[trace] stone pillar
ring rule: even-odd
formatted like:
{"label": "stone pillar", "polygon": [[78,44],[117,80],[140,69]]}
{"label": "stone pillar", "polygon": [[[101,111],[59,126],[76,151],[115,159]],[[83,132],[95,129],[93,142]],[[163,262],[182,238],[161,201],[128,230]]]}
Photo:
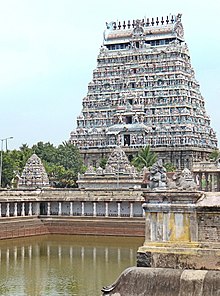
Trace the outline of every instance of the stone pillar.
{"label": "stone pillar", "polygon": [[58,216],[61,216],[62,214],[62,203],[60,202],[58,202]]}
{"label": "stone pillar", "polygon": [[151,213],[147,212],[146,213],[145,228],[145,242],[150,242],[151,240]]}
{"label": "stone pillar", "polygon": [[6,217],[9,217],[10,215],[10,203],[7,203],[6,206]]}
{"label": "stone pillar", "polygon": [[168,214],[164,212],[163,215],[163,235],[162,240],[164,241],[168,241]]}
{"label": "stone pillar", "polygon": [[220,173],[217,173],[217,192],[219,192],[220,190]]}
{"label": "stone pillar", "polygon": [[21,209],[21,216],[25,216],[25,204],[26,203],[22,202]]}
{"label": "stone pillar", "polygon": [[163,222],[164,224],[163,216],[163,212],[158,212],[157,215],[156,227],[157,235],[157,240],[159,241],[163,241]]}
{"label": "stone pillar", "polygon": [[207,173],[205,173],[205,182],[206,182],[205,186],[205,190],[207,193],[209,186],[209,174]]}
{"label": "stone pillar", "polygon": [[151,213],[151,217],[150,230],[150,234],[151,236],[150,240],[153,241],[157,241],[157,213]]}
{"label": "stone pillar", "polygon": [[85,209],[84,202],[81,202],[81,216],[84,216],[85,212]]}
{"label": "stone pillar", "polygon": [[97,214],[96,209],[96,202],[93,202],[93,215],[95,218]]}
{"label": "stone pillar", "polygon": [[39,216],[40,214],[40,204],[38,201],[36,204],[35,202],[35,206],[36,212],[35,210],[35,215]]}
{"label": "stone pillar", "polygon": [[119,202],[116,204],[118,205],[117,214],[118,217],[121,217],[121,203]]}
{"label": "stone pillar", "polygon": [[1,202],[0,205],[0,217],[2,217],[1,206]]}
{"label": "stone pillar", "polygon": [[50,202],[47,202],[47,216],[50,216]]}
{"label": "stone pillar", "polygon": [[203,174],[202,173],[198,173],[199,177],[199,190],[200,190],[204,189],[202,187],[202,180]]}
{"label": "stone pillar", "polygon": [[198,242],[198,223],[197,216],[196,212],[191,212],[193,213],[189,213],[190,225],[190,241],[193,242]]}
{"label": "stone pillar", "polygon": [[213,176],[213,175],[211,172],[209,175],[209,190],[208,191],[212,192]]}
{"label": "stone pillar", "polygon": [[109,211],[108,207],[109,205],[109,203],[107,202],[105,202],[105,217],[108,217],[109,216],[109,212],[108,214]]}
{"label": "stone pillar", "polygon": [[70,216],[73,216],[73,202],[70,202]]}
{"label": "stone pillar", "polygon": [[216,191],[216,185],[215,187],[216,179],[216,175],[214,172],[212,175],[212,186],[211,190],[212,192]]}
{"label": "stone pillar", "polygon": [[143,208],[142,212],[142,216],[145,217],[145,212]]}
{"label": "stone pillar", "polygon": [[16,218],[17,216],[17,202],[15,202],[14,205],[14,214],[13,214]]}
{"label": "stone pillar", "polygon": [[133,209],[133,202],[130,202],[130,217],[133,217],[134,214]]}
{"label": "stone pillar", "polygon": [[29,202],[29,206],[28,215],[31,216],[32,216],[32,202]]}

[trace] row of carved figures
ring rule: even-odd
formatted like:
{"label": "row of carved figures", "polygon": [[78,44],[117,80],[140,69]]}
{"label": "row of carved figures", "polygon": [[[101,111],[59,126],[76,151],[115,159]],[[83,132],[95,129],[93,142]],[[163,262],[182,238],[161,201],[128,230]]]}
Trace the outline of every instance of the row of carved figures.
{"label": "row of carved figures", "polygon": [[163,15],[159,21],[159,17],[154,18],[150,18],[139,20],[132,20],[134,21],[128,20],[127,22],[125,21],[112,22],[108,23],[106,21],[106,28],[109,30],[114,30],[129,29],[142,26],[142,27],[155,26],[172,24],[177,20],[175,19],[180,20],[182,15],[178,14],[177,19],[174,15],[163,17]]}

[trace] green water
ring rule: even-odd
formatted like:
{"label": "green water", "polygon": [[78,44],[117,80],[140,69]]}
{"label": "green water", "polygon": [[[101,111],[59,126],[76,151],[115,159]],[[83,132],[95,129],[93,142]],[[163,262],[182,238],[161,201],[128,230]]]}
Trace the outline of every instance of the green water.
{"label": "green water", "polygon": [[9,296],[50,296],[63,295],[68,296],[72,295],[91,296],[101,295],[101,288],[113,282],[125,268],[135,265],[136,255],[137,248],[143,244],[143,239],[139,238],[96,237],[80,236],[62,236],[53,235],[49,236],[42,236],[30,238],[0,241],[0,295]]}

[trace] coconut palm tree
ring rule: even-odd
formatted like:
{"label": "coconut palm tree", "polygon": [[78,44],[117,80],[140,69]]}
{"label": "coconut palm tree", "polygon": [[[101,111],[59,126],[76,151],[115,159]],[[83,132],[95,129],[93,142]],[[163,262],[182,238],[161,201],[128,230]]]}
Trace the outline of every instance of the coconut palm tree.
{"label": "coconut palm tree", "polygon": [[144,168],[145,167],[149,167],[153,165],[156,161],[157,160],[157,156],[155,152],[153,152],[150,150],[150,146],[149,145],[142,148],[138,151],[138,152],[137,156],[132,160],[132,164],[138,169],[140,170]]}

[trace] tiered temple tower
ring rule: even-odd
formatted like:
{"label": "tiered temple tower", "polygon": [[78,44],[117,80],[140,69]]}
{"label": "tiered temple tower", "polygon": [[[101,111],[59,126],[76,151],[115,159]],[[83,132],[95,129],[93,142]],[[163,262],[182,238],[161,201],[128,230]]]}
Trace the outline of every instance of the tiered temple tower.
{"label": "tiered temple tower", "polygon": [[21,176],[19,179],[18,184],[18,188],[38,188],[49,187],[49,180],[46,171],[40,158],[35,154],[33,154],[28,160],[24,168]]}
{"label": "tiered temple tower", "polygon": [[97,59],[97,67],[93,72],[93,80],[89,83],[87,96],[83,100],[83,109],[77,120],[77,129],[71,133],[70,141],[79,147],[86,163],[97,167],[100,157],[106,157],[111,153],[112,149],[118,145],[124,148],[128,156],[132,157],[141,146],[150,145],[153,150],[158,153],[163,162],[172,162],[177,168],[192,167],[192,162],[207,158],[208,154],[217,146],[216,134],[210,126],[210,121],[204,106],[204,99],[201,94],[199,84],[195,78],[194,70],[191,65],[189,51],[184,39],[184,32],[180,13],[176,16],[129,21],[105,23],[107,27],[104,33],[104,41]]}

